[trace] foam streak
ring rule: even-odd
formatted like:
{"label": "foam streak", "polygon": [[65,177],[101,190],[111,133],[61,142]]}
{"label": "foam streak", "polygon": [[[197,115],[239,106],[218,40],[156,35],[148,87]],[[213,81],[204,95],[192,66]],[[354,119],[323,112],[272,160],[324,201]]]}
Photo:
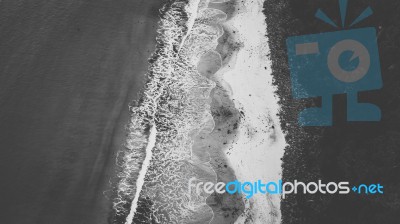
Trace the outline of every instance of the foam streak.
{"label": "foam streak", "polygon": [[133,201],[132,204],[130,213],[127,218],[126,223],[127,224],[132,224],[133,218],[137,208],[137,204],[139,199],[140,193],[144,184],[144,179],[151,161],[152,155],[152,151],[155,145],[157,132],[155,125],[153,125],[151,129],[147,147],[146,148],[146,156],[141,169],[139,175],[138,179],[136,183],[136,193]]}

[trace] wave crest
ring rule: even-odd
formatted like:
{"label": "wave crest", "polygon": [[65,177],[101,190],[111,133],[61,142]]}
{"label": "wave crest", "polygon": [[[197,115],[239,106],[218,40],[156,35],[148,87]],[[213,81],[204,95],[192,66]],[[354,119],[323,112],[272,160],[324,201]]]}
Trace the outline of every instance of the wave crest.
{"label": "wave crest", "polygon": [[[215,181],[215,174],[209,164],[198,161],[192,155],[193,137],[202,132],[211,132],[213,128],[213,121],[210,112],[210,93],[215,86],[214,82],[203,76],[197,70],[197,65],[202,55],[215,49],[218,44],[218,38],[223,34],[223,30],[219,24],[226,19],[226,14],[220,10],[207,8],[209,1],[197,0],[168,1],[161,11],[161,18],[158,31],[156,51],[149,61],[148,81],[137,105],[131,108],[131,118],[127,128],[127,138],[124,149],[120,151],[118,158],[118,173],[117,196],[114,202],[114,208],[116,212],[116,220],[122,220],[129,213],[131,206],[137,206],[134,216],[134,223],[192,223],[212,218],[212,211],[207,205],[205,201],[209,195],[203,193],[199,195],[189,194],[188,185],[188,180],[193,177],[203,180]],[[150,127],[155,127],[157,132],[154,147],[152,147],[150,162],[146,167],[143,163],[146,157],[146,147],[149,145]],[[143,168],[147,169],[142,188],[136,186],[140,172]],[[140,195],[136,205],[132,205],[134,196],[139,190]]]}

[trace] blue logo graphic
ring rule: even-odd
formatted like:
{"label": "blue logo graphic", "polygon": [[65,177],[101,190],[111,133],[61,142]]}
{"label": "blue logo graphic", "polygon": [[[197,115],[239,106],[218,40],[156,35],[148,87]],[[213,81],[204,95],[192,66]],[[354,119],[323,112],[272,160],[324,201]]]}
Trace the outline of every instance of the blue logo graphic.
{"label": "blue logo graphic", "polygon": [[[300,36],[288,37],[287,44],[293,96],[296,99],[300,99],[316,97],[322,97],[322,102],[321,107],[307,108],[299,114],[299,124],[302,126],[332,126],[332,99],[334,94],[347,94],[347,121],[381,121],[381,113],[380,108],[373,104],[358,102],[358,92],[370,90],[374,90],[382,88],[382,83],[381,72],[377,42],[376,31],[374,27],[354,29]],[[339,0],[342,23],[342,28],[345,27],[347,4],[347,0]],[[325,22],[335,27],[339,27],[323,12],[319,9],[315,16]],[[352,22],[350,27],[358,23],[372,14],[372,10],[369,6],[361,15]]]}
{"label": "blue logo graphic", "polygon": [[352,188],[353,192],[354,192],[358,194],[372,195],[377,194],[384,194],[383,186],[382,185],[378,183],[379,184],[372,184],[370,185],[362,184],[357,187],[358,186],[355,186]]}

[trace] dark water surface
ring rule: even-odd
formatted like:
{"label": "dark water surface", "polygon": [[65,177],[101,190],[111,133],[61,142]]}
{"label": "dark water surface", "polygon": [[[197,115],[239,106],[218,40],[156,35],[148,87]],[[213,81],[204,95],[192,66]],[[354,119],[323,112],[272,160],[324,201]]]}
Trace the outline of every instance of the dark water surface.
{"label": "dark water surface", "polygon": [[109,187],[108,181],[113,173],[115,152],[124,140],[124,126],[127,122],[128,116],[127,103],[135,97],[144,80],[144,74],[147,68],[147,59],[153,51],[158,10],[163,2],[159,0],[99,0],[77,1],[53,0],[49,1],[27,0],[2,0],[0,4],[0,197],[0,223],[17,224],[33,223],[44,224],[106,224],[111,204],[102,193]]}

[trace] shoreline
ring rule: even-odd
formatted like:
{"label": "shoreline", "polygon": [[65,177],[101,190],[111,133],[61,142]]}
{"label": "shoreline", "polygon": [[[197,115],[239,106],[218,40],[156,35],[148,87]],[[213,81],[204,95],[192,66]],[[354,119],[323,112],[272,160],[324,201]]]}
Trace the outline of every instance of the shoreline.
{"label": "shoreline", "polygon": [[[271,63],[268,58],[269,52],[266,30],[265,17],[263,13],[263,1],[256,1],[249,3],[239,1],[236,14],[227,22],[225,27],[233,35],[233,39],[238,47],[234,57],[224,68],[218,71],[231,88],[231,97],[242,118],[238,128],[238,137],[226,152],[229,164],[240,181],[254,181],[258,179],[276,180],[281,179],[281,161],[286,143],[280,127],[280,121],[276,114],[280,111],[271,73]],[[281,218],[280,211],[280,199],[277,195],[266,197],[257,195],[249,200],[243,199],[245,206],[244,212],[235,223],[244,223],[251,219],[254,223],[279,223]]]}

